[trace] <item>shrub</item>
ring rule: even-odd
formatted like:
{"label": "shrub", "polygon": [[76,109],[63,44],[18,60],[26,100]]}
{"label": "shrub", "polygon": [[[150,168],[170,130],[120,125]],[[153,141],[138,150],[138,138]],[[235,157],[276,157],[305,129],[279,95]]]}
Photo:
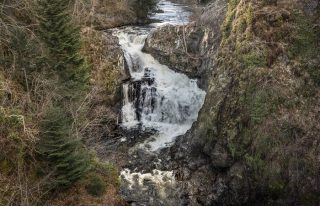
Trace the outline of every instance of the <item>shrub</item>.
{"label": "shrub", "polygon": [[294,28],[292,41],[290,46],[289,47],[289,57],[293,58],[298,56],[305,57],[317,55],[318,50],[316,46],[316,33],[312,30],[313,26],[312,25],[306,18],[303,14],[296,12],[294,16],[294,24],[295,28]]}
{"label": "shrub", "polygon": [[103,195],[106,189],[106,184],[102,177],[99,175],[95,174],[91,176],[89,180],[89,183],[86,188],[88,193],[91,195],[95,196],[99,196]]}
{"label": "shrub", "polygon": [[255,52],[257,51],[252,51],[252,52],[243,55],[243,59],[242,59],[244,64],[246,68],[261,67],[265,67],[267,64],[267,62],[265,54],[261,53],[261,54]]}
{"label": "shrub", "polygon": [[229,0],[229,1],[228,9],[232,10],[235,9],[238,4],[239,4],[240,0]]}

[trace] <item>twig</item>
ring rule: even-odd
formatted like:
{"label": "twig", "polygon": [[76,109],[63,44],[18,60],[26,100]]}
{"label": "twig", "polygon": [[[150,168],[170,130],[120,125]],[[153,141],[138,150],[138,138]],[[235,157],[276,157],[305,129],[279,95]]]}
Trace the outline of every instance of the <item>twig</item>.
{"label": "twig", "polygon": [[28,81],[27,77],[26,70],[27,69],[23,68],[22,69],[24,73],[25,80],[27,91],[28,102],[31,103],[30,92]]}

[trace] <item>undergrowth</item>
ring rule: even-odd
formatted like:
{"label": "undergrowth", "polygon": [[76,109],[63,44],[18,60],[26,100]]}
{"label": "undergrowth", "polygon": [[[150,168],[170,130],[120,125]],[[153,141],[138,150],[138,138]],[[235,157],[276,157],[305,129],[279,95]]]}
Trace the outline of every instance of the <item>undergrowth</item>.
{"label": "undergrowth", "polygon": [[[208,150],[208,141],[213,150],[215,144],[223,144],[234,162],[244,164],[247,170],[249,181],[255,189],[258,196],[268,201],[288,201],[292,200],[301,204],[314,205],[317,200],[316,195],[318,191],[306,177],[313,181],[319,181],[318,176],[313,172],[319,168],[319,163],[315,162],[317,152],[312,152],[317,146],[311,144],[319,135],[318,118],[313,113],[317,105],[312,106],[319,96],[319,40],[315,25],[308,16],[303,13],[299,5],[292,5],[282,8],[269,1],[245,1],[229,0],[227,13],[224,22],[221,27],[222,39],[217,60],[217,66],[214,70],[205,106],[199,117],[200,123],[193,134],[202,136],[206,145],[204,151],[209,155],[214,152]],[[303,189],[299,189],[299,185],[303,185]],[[314,128],[313,132],[310,132],[310,128]]]}

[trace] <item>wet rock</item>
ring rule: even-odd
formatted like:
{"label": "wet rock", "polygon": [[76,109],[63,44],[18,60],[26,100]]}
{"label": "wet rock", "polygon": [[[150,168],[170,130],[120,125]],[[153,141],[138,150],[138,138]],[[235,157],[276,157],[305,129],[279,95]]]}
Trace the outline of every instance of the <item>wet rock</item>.
{"label": "wet rock", "polygon": [[146,43],[143,50],[150,53],[161,63],[167,65],[172,69],[185,74],[192,78],[197,79],[199,87],[207,90],[209,74],[213,66],[216,52],[219,47],[219,43],[221,38],[220,30],[220,26],[224,18],[226,10],[226,3],[222,0],[217,0],[210,3],[203,9],[202,13],[195,22],[182,26],[173,26],[167,25],[156,30],[146,39]]}
{"label": "wet rock", "polygon": [[132,103],[134,105],[137,121],[141,121],[141,118],[143,110],[146,107],[150,108],[150,110],[151,114],[154,110],[156,106],[157,90],[156,86],[154,84],[155,79],[151,76],[150,71],[147,67],[145,70],[144,77],[140,80],[133,80],[127,83],[128,85],[128,101]]}
{"label": "wet rock", "polygon": [[212,149],[208,152],[210,152],[211,163],[212,167],[219,168],[228,168],[233,164],[233,160],[231,156],[227,150],[222,145],[218,144],[216,144],[213,149]]}
{"label": "wet rock", "polygon": [[[208,36],[212,35],[212,32],[204,29],[195,25],[181,26],[168,26],[170,25],[159,28],[147,37],[146,43],[144,47],[144,51],[150,53],[161,63],[167,65],[172,69],[185,74],[192,78],[200,79],[205,78],[207,70],[201,66],[209,57],[204,53],[210,47],[212,42],[208,42]],[[204,89],[204,84],[200,86]]]}

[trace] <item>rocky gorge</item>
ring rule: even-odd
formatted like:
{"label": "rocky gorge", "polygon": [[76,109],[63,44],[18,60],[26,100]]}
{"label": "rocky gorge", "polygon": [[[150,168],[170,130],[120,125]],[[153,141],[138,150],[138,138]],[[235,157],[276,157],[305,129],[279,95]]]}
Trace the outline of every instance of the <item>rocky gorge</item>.
{"label": "rocky gorge", "polygon": [[[62,0],[40,0],[49,4],[60,1],[64,5],[63,15],[69,13],[68,23],[51,32],[69,43],[73,38],[74,48],[63,50],[83,63],[88,72],[84,82],[86,89],[79,99],[64,96],[69,87],[61,80],[72,70],[54,71],[57,56],[50,54],[50,46],[41,37],[41,28],[52,29],[41,23],[38,0],[0,1],[0,75],[0,205],[36,205],[65,206],[69,205],[148,206],[212,205],[217,206],[241,205],[318,206],[320,201],[320,26],[320,0],[100,0],[84,0],[70,1],[68,5]],[[58,155],[68,155],[63,159],[76,164],[62,164],[50,169],[52,162],[44,161],[39,154],[39,143],[48,132],[43,128],[48,108],[57,105],[64,109],[57,115],[60,120],[51,122],[55,130],[49,132],[71,138],[59,148],[68,148],[67,152]],[[72,184],[50,189],[55,181],[53,174],[61,167],[77,165],[82,158],[85,164],[82,175],[72,180]],[[72,26],[76,27],[70,32],[60,32]],[[71,77],[75,77],[84,70],[78,70]]]}
{"label": "rocky gorge", "polygon": [[[143,51],[151,54],[161,63],[167,65],[175,71],[184,73],[190,77],[198,79],[198,86],[207,91],[207,97],[197,120],[186,134],[179,136],[173,146],[163,149],[157,154],[145,159],[148,155],[143,152],[138,155],[131,168],[140,168],[149,175],[143,181],[151,181],[145,189],[148,195],[155,201],[151,203],[144,199],[144,193],[127,194],[132,205],[312,205],[318,205],[319,179],[319,128],[317,124],[319,116],[318,106],[311,107],[307,105],[318,105],[319,44],[317,19],[319,19],[319,2],[315,1],[292,2],[286,1],[253,1],[245,0],[224,2],[226,1],[212,0],[200,9],[199,16],[190,23],[176,26],[168,25],[155,30],[147,37]],[[155,168],[160,171],[172,171],[173,173],[165,177],[171,183],[174,179],[174,186],[163,183],[174,197],[164,196],[168,202],[157,201],[159,194],[152,188],[152,175],[158,174]],[[157,161],[157,163],[141,168],[141,162],[151,161]],[[137,180],[141,174],[135,173]]]}
{"label": "rocky gorge", "polygon": [[[319,1],[229,1],[227,6],[224,1],[211,1],[203,11],[198,24],[209,22],[205,27],[215,26],[214,32],[217,39],[210,52],[211,61],[203,66],[209,70],[207,96],[196,123],[187,134],[179,138],[171,149],[171,155],[178,163],[172,164],[182,181],[187,201],[186,205],[317,205],[319,201],[317,195],[319,191],[319,129],[318,124],[319,112],[317,106],[308,107],[307,105],[318,105],[319,55],[319,26],[316,19],[319,19]],[[219,15],[209,15],[205,12],[214,13]],[[282,32],[286,36],[276,36]],[[307,124],[301,123],[307,120]],[[309,63],[304,62],[308,59]]]}

